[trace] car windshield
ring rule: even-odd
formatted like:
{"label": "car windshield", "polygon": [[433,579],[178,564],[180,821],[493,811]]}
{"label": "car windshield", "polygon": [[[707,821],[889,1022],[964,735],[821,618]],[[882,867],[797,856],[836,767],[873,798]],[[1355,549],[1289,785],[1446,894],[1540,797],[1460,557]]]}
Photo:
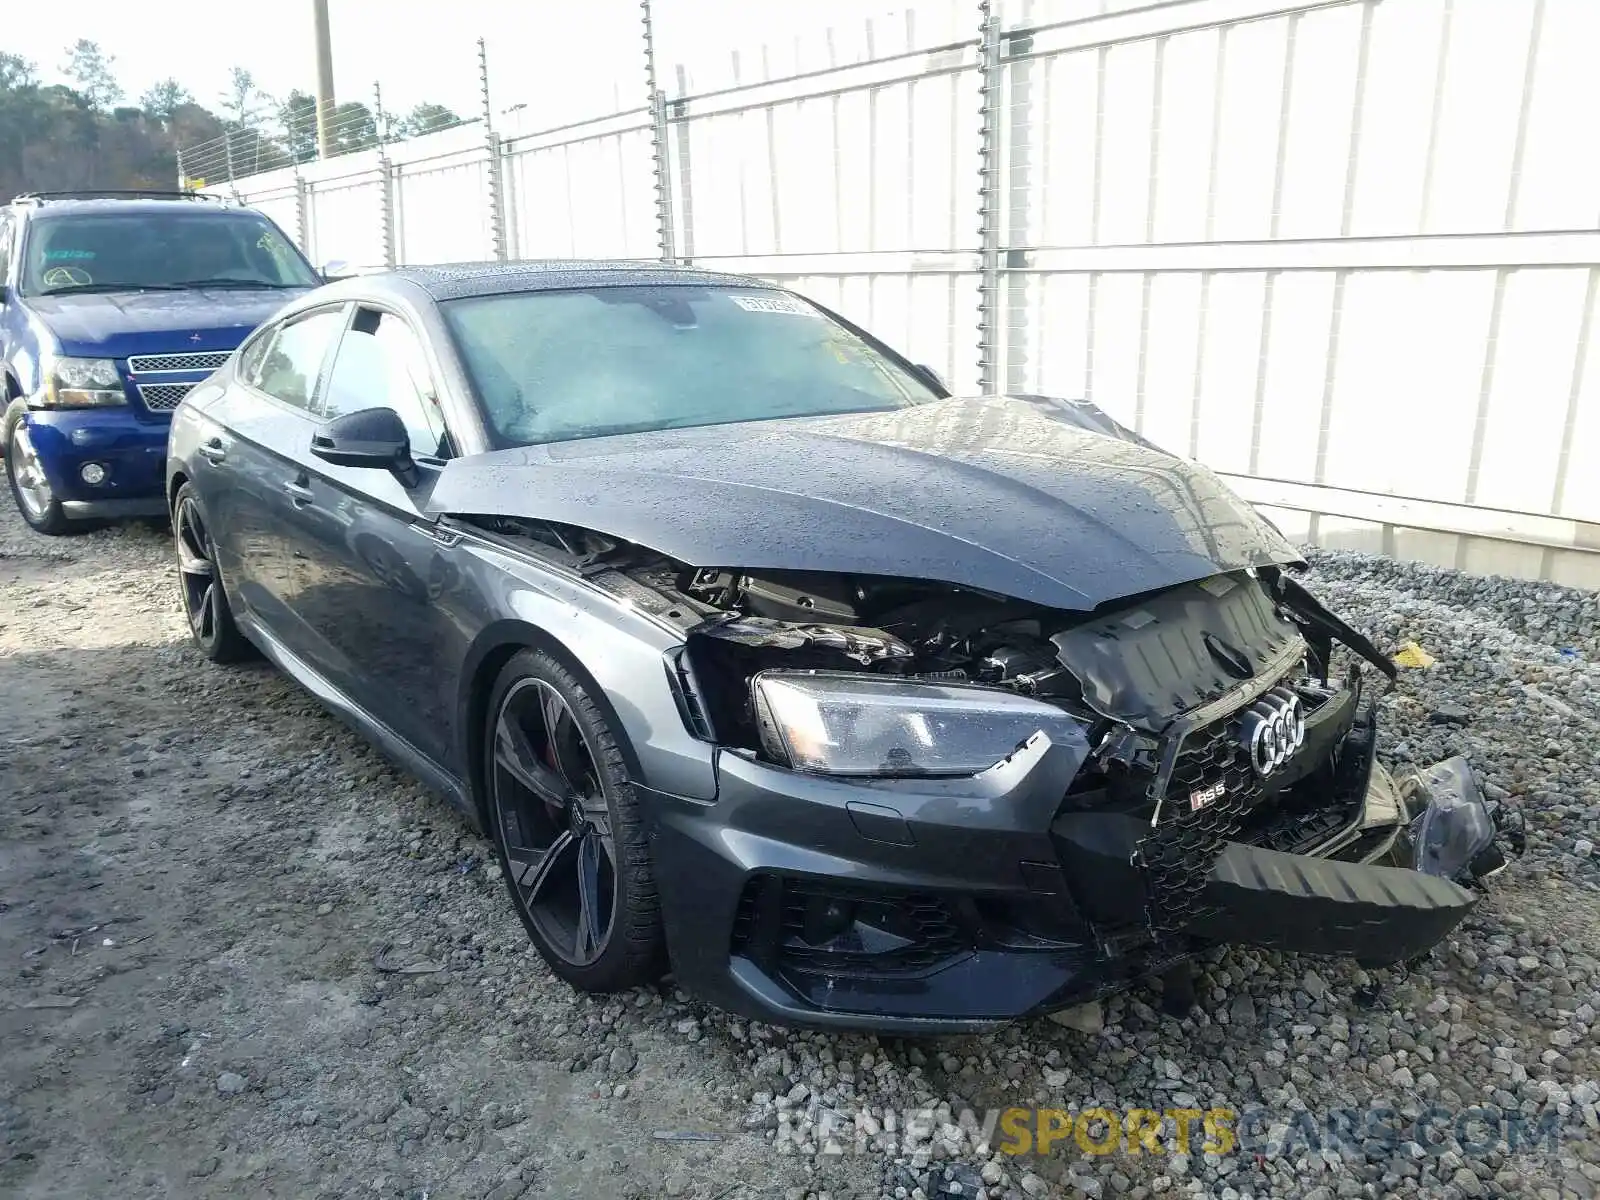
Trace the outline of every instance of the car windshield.
{"label": "car windshield", "polygon": [[276,227],[258,215],[246,212],[191,212],[187,203],[175,203],[173,212],[84,213],[36,218],[30,225],[23,252],[21,287],[26,294],[42,295],[150,289],[179,289],[200,286],[286,288],[315,286],[319,282],[308,264]]}
{"label": "car windshield", "polygon": [[448,301],[442,306],[497,439],[502,445],[525,445],[606,435],[779,418],[892,409],[932,401],[939,395],[908,369],[800,298],[779,291],[666,285],[505,294]]}

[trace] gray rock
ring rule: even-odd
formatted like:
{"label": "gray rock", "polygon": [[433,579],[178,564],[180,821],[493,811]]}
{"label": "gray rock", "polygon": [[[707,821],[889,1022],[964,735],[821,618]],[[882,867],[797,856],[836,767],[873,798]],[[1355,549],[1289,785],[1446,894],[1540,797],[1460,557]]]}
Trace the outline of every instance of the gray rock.
{"label": "gray rock", "polygon": [[1302,980],[1302,989],[1315,1001],[1319,1001],[1326,995],[1327,985],[1320,975],[1314,970],[1308,970]]}
{"label": "gray rock", "polygon": [[1103,1030],[1105,1023],[1104,1005],[1097,1000],[1071,1008],[1049,1014],[1049,1019],[1057,1025],[1086,1034],[1096,1034]]}
{"label": "gray rock", "polygon": [[216,1079],[216,1088],[218,1092],[227,1095],[235,1095],[243,1092],[247,1086],[247,1081],[244,1076],[231,1072],[224,1072]]}

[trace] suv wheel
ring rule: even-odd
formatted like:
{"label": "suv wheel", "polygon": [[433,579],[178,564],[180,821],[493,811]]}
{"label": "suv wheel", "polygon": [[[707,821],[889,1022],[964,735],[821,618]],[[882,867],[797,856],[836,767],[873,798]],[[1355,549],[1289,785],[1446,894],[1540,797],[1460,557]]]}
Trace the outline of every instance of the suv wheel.
{"label": "suv wheel", "polygon": [[84,531],[82,527],[66,516],[52,489],[32,443],[27,426],[22,420],[21,404],[14,404],[5,417],[5,456],[9,485],[15,503],[25,522],[35,531],[48,535],[57,536]]}

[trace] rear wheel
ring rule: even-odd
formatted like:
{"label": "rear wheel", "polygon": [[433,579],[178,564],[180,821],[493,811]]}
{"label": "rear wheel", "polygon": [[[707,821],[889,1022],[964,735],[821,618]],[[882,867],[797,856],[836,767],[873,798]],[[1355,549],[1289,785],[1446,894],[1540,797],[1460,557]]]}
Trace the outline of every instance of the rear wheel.
{"label": "rear wheel", "polygon": [[35,449],[27,425],[23,422],[19,404],[6,412],[5,428],[6,463],[9,486],[18,511],[30,528],[47,535],[56,536],[85,531],[87,527],[67,517],[54,493]]}
{"label": "rear wheel", "polygon": [[491,830],[516,910],[538,951],[558,976],[586,991],[610,991],[634,986],[659,976],[664,963],[659,907],[637,800],[628,777],[618,737],[586,689],[564,666],[542,651],[520,651],[504,668],[492,693],[485,733],[485,775]]}
{"label": "rear wheel", "polygon": [[180,486],[174,503],[172,525],[183,608],[195,643],[212,661],[220,663],[234,662],[253,657],[255,649],[236,627],[216,564],[214,548],[199,500],[191,483]]}

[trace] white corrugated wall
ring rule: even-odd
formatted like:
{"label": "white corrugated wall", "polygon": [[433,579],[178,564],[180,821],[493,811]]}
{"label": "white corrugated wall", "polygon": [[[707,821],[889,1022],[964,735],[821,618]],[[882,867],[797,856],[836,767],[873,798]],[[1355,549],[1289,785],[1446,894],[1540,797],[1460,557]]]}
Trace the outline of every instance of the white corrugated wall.
{"label": "white corrugated wall", "polygon": [[[1587,128],[1600,96],[1600,6],[1588,0],[1098,0],[1010,0],[994,7],[986,39],[979,5],[933,0],[893,13],[752,48],[697,43],[686,69],[658,66],[673,255],[778,279],[866,324],[967,391],[981,386],[1087,396],[1164,445],[1219,469],[1293,535],[1486,570],[1600,585],[1600,476],[1584,468],[1600,446],[1600,371],[1587,370],[1600,258],[1600,168]],[[319,260],[425,262],[494,256],[486,134],[478,122],[443,134],[239,182],[238,191],[296,233]],[[498,143],[504,252],[516,256],[660,256],[652,111],[641,81],[637,109]],[[657,23],[673,20],[673,0],[654,0]]]}

